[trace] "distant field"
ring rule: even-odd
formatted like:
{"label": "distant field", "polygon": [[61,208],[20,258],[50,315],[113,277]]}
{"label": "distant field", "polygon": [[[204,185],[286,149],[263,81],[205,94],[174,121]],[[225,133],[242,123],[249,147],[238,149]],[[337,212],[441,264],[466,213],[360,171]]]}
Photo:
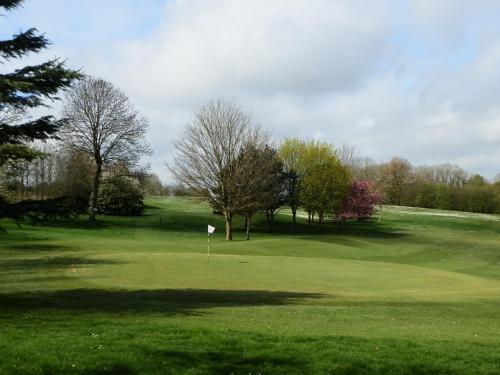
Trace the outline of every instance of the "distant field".
{"label": "distant field", "polygon": [[[497,216],[384,206],[381,221],[357,222],[308,227],[303,218],[295,234],[290,229],[290,216],[283,210],[271,232],[262,220],[257,219],[251,241],[243,240],[242,222],[236,222],[235,242],[223,241],[223,220],[206,205],[190,199],[148,199],[145,216],[134,218],[100,217],[97,225],[88,224],[85,219],[34,226],[24,224],[19,228],[7,220],[0,223],[8,232],[0,235],[0,374],[58,374],[62,373],[121,374],[152,373],[203,374],[207,373],[262,374],[290,373],[371,374],[500,374],[500,222]],[[218,227],[211,241],[211,261],[206,258],[207,223]]]}

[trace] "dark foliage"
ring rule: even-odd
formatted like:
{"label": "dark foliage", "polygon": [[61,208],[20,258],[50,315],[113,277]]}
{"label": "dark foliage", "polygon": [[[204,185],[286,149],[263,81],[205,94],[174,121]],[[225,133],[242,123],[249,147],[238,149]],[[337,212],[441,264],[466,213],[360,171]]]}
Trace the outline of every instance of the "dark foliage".
{"label": "dark foliage", "polygon": [[[81,77],[79,72],[68,70],[65,67],[64,62],[57,60],[52,60],[39,65],[27,66],[16,70],[12,73],[0,74],[0,82],[1,106],[12,106],[16,108],[30,108],[42,106],[45,99],[57,99],[56,95],[59,90],[69,87],[74,80]],[[4,52],[0,50],[0,53]]]}
{"label": "dark foliage", "polygon": [[10,203],[0,197],[0,217],[8,217],[20,221],[25,216],[35,223],[53,219],[66,219],[74,217],[84,212],[88,203],[80,200],[76,200],[72,197],[61,197],[44,200],[26,200],[15,203]]}
{"label": "dark foliage", "polygon": [[1,57],[5,59],[14,58],[18,58],[30,52],[38,52],[42,49],[46,47],[49,42],[43,35],[36,35],[37,31],[34,27],[24,32],[14,35],[12,39],[8,40],[4,40],[0,41],[0,51]]}
{"label": "dark foliage", "polygon": [[[44,105],[44,101],[57,99],[57,93],[62,89],[68,88],[75,79],[81,78],[80,72],[67,69],[62,61],[55,59],[38,65],[26,66],[18,69],[13,72],[0,74],[0,112],[5,112],[14,109],[19,111]],[[43,140],[54,137],[61,123],[50,116],[46,116],[41,118],[21,125],[15,121],[0,121],[0,158],[3,164],[9,160],[24,159],[32,159],[38,155],[27,152],[26,147],[2,147],[6,145],[21,145],[28,141]],[[0,57],[4,60],[16,59],[32,53],[37,53],[48,47],[50,42],[42,35],[38,34],[36,29],[32,28],[15,35],[10,39],[0,41]],[[21,5],[22,0],[5,0],[0,2],[0,7],[10,10]]]}
{"label": "dark foliage", "polygon": [[0,122],[0,144],[21,144],[25,142],[30,142],[36,140],[45,140],[51,138],[56,138],[55,134],[60,126],[64,123],[64,120],[57,121],[51,116],[47,116],[16,126],[11,126]]}
{"label": "dark foliage", "polygon": [[19,7],[24,0],[0,0],[0,7],[1,7],[7,10],[10,10],[14,8]]}

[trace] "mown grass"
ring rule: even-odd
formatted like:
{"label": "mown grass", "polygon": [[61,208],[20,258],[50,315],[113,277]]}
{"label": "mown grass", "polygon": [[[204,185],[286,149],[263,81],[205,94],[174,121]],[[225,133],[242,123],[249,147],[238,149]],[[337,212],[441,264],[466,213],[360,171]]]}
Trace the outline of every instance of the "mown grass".
{"label": "mown grass", "polygon": [[[0,238],[0,373],[57,374],[63,373],[122,374],[151,373],[195,374],[216,373],[254,374],[299,373],[366,374],[500,374],[500,221],[474,217],[438,216],[389,208],[384,209],[381,222],[329,224],[319,228],[301,222],[295,233],[290,230],[290,217],[283,212],[271,231],[262,219],[257,219],[251,241],[243,241],[242,222],[237,222],[236,242],[223,241],[223,221],[204,204],[188,199],[150,199],[144,217],[101,217],[95,225],[82,219],[35,226],[24,224],[19,228],[6,220],[0,224],[8,230]],[[211,241],[211,261],[206,258],[206,224],[218,227]]]}

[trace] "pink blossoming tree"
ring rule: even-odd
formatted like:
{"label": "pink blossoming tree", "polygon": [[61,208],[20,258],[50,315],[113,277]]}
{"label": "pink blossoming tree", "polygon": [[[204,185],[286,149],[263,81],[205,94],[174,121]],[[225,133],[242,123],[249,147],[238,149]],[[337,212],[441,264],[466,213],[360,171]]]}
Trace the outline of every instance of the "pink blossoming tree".
{"label": "pink blossoming tree", "polygon": [[381,195],[373,189],[373,184],[369,181],[356,181],[351,184],[349,193],[344,201],[340,215],[340,220],[363,220],[368,218],[373,214],[375,206],[381,202]]}

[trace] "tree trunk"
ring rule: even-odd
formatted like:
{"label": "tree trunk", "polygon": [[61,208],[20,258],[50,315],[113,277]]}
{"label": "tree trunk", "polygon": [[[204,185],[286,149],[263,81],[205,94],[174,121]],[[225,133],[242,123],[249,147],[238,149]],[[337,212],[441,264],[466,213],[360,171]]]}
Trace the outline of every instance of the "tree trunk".
{"label": "tree trunk", "polygon": [[90,220],[88,221],[95,221],[96,212],[97,208],[98,193],[101,173],[102,171],[102,165],[101,163],[97,163],[93,181],[92,189],[90,197],[89,215],[88,219]]}
{"label": "tree trunk", "polygon": [[271,229],[273,228],[274,220],[274,210],[270,209],[266,212],[267,225],[269,229]]}
{"label": "tree trunk", "polygon": [[292,206],[292,226],[295,231],[296,228],[296,218],[297,208],[298,207]]}
{"label": "tree trunk", "polygon": [[245,217],[246,219],[246,239],[249,240],[250,238],[250,228],[251,216],[247,216]]}
{"label": "tree trunk", "polygon": [[227,212],[223,215],[225,216],[226,236],[225,239],[229,241],[233,240],[232,235],[232,214]]}
{"label": "tree trunk", "polygon": [[308,211],[308,225],[311,225],[312,220],[311,219],[311,211]]}

